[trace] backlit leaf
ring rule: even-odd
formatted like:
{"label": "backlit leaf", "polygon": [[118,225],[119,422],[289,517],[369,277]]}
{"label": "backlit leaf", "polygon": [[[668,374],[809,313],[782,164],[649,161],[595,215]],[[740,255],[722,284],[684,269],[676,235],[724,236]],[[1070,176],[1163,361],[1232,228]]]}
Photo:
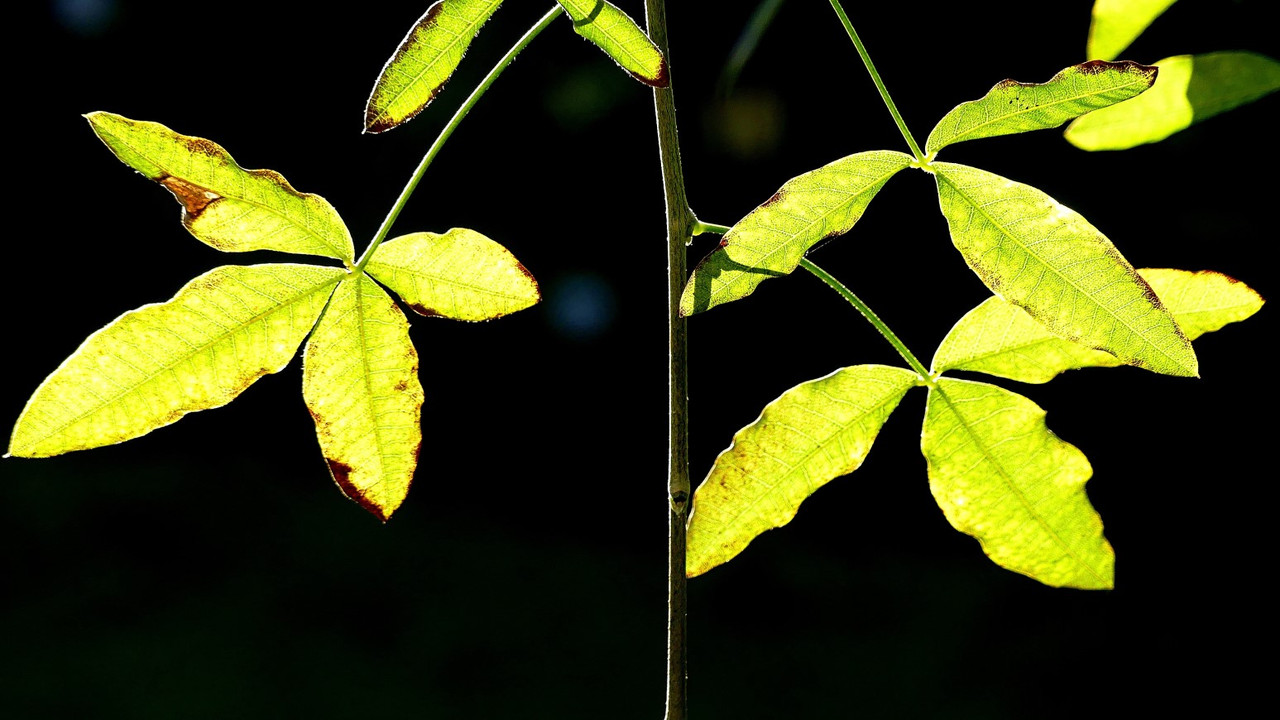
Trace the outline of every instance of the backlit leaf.
{"label": "backlit leaf", "polygon": [[1158,62],[1159,78],[1151,90],[1132,100],[1081,117],[1068,126],[1063,136],[1074,145],[1089,151],[1127,149],[1141,144],[1159,141],[1198,122],[1241,105],[1252,102],[1280,89],[1280,63],[1264,56],[1248,52],[1218,52],[1203,55],[1170,57]]}
{"label": "backlit leaf", "polygon": [[978,539],[985,553],[997,564],[1050,585],[1090,589],[1109,589],[1114,585],[1114,553],[1103,535],[1101,518],[1089,503],[1084,487],[1093,472],[1087,458],[1073,446],[1059,439],[1045,426],[1044,411],[1028,399],[992,385],[942,378],[930,389],[922,435],[922,449],[927,461],[931,493],[953,527]]}
{"label": "backlit leaf", "polygon": [[365,128],[366,132],[378,133],[394,128],[413,118],[432,101],[460,63],[469,45],[482,26],[499,7],[503,0],[439,0],[430,6],[401,42],[395,53],[384,66],[366,105]]}
{"label": "backlit leaf", "polygon": [[158,123],[132,120],[111,113],[95,112],[86,116],[98,136],[121,161],[168,189],[183,207],[182,223],[196,238],[217,249],[229,252],[268,250],[325,256],[351,262],[354,249],[349,231],[334,208],[320,196],[296,192],[282,176],[271,170],[243,170],[221,146],[205,139],[181,135]]}
{"label": "backlit leaf", "polygon": [[639,81],[653,87],[666,87],[669,83],[667,64],[661,53],[640,27],[626,13],[605,0],[557,0],[572,20],[576,32],[599,47],[620,66]]}
{"label": "backlit leaf", "polygon": [[538,285],[530,274],[507,249],[477,232],[463,228],[454,228],[443,234],[416,233],[395,238],[380,245],[367,266],[368,273],[394,291],[419,314],[471,321],[494,319],[532,306],[540,300]]}
{"label": "backlit leaf", "polygon": [[[955,369],[981,372],[1024,382],[1044,383],[1066,370],[1088,367],[1110,367],[1123,364],[1114,356],[1058,337],[1019,308],[998,298],[990,298],[965,315],[952,329],[936,351],[932,370],[939,372]],[[1262,298],[1248,286],[1224,275],[1209,271],[1195,272],[1167,269],[1139,269],[1139,274],[1146,280],[1190,341],[1233,322],[1244,320],[1258,311],[1263,304]]]}
{"label": "backlit leaf", "polygon": [[1156,81],[1156,68],[1126,61],[1119,63],[1092,61],[1064,69],[1044,84],[1032,84],[1006,80],[997,84],[981,99],[963,103],[952,110],[935,126],[926,143],[926,152],[933,153],[948,145],[963,141],[1057,127],[1069,120],[1131,98],[1148,89]]}
{"label": "backlit leaf", "polygon": [[1074,212],[1038,190],[985,171],[961,165],[934,162],[941,209],[948,222],[953,241],[971,267],[994,293],[1028,312],[1056,334],[1092,348],[1108,351],[1125,362],[1168,375],[1196,376],[1197,364],[1193,348],[1150,288],[1103,234]]}
{"label": "backlit leaf", "polygon": [[784,275],[794,270],[806,251],[825,239],[848,232],[861,216],[872,199],[890,178],[913,163],[911,156],[891,151],[872,151],[851,155],[789,180],[770,198],[742,219],[725,234],[718,248],[706,256],[694,270],[681,298],[680,313],[685,316],[746,297],[765,279]]}
{"label": "backlit leaf", "polygon": [[304,357],[303,396],[316,424],[319,443],[334,479],[345,494],[385,522],[399,506],[408,491],[417,462],[421,439],[420,416],[424,396],[418,377],[418,355],[408,335],[408,322],[391,297],[364,274],[344,280],[334,293],[327,310],[309,340]]}
{"label": "backlit leaf", "polygon": [[1142,34],[1147,27],[1177,0],[1097,0],[1093,8],[1087,43],[1086,55],[1089,59],[1110,60],[1114,59]]}
{"label": "backlit leaf", "polygon": [[92,335],[41,384],[27,404],[12,434],[9,453],[18,457],[44,457],[126,441],[172,423],[188,413],[226,405],[260,377],[281,370],[294,355],[344,273],[340,269],[288,264],[219,267],[189,282],[171,300],[129,311]]}
{"label": "backlit leaf", "polygon": [[687,540],[687,573],[692,577],[736,557],[758,534],[790,522],[805,499],[828,481],[857,469],[866,457],[880,429],[907,391],[919,383],[917,374],[903,369],[874,364],[841,369],[823,378],[797,385],[766,406],[757,421],[735,433],[733,444],[719,456],[709,474],[694,494]]}

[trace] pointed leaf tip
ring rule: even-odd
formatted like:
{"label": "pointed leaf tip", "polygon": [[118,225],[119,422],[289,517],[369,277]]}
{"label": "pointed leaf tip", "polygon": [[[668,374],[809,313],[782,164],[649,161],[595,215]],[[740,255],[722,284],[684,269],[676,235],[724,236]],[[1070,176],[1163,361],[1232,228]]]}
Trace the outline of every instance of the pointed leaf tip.
{"label": "pointed leaf tip", "polygon": [[366,103],[364,132],[378,134],[402,125],[417,115],[435,98],[461,62],[469,45],[481,28],[498,8],[503,0],[440,0],[430,6],[409,31],[384,66]]}
{"label": "pointed leaf tip", "polygon": [[159,123],[132,120],[116,114],[98,111],[85,115],[95,133],[122,162],[167,189],[183,207],[182,223],[198,240],[226,253],[265,250],[323,256],[351,262],[354,252],[350,233],[334,207],[318,195],[297,192],[280,174],[270,170],[245,170],[219,145],[204,138],[182,135]]}

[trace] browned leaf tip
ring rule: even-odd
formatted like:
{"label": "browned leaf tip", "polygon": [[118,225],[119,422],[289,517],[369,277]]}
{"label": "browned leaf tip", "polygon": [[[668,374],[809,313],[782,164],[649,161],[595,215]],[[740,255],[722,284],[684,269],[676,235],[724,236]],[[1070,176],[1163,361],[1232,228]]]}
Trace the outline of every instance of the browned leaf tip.
{"label": "browned leaf tip", "polygon": [[670,81],[668,67],[665,57],[661,57],[659,69],[655,76],[650,77],[628,70],[629,74],[641,83],[657,89],[663,89],[670,86]]}
{"label": "browned leaf tip", "polygon": [[326,458],[332,476],[335,482],[346,496],[357,503],[384,523],[388,521],[388,516],[381,507],[374,503],[349,481],[349,477],[352,471],[350,466],[342,462],[330,458]]}

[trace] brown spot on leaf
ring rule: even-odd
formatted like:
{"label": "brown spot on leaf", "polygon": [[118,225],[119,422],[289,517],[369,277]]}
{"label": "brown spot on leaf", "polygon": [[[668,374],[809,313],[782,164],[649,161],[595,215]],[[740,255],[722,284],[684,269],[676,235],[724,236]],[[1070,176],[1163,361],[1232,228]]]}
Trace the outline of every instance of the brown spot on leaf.
{"label": "brown spot on leaf", "polygon": [[195,219],[212,203],[222,197],[217,193],[182,179],[172,176],[167,176],[159,180],[160,184],[170,191],[183,206],[186,217],[190,219]]}
{"label": "brown spot on leaf", "polygon": [[763,209],[781,201],[785,195],[784,191],[781,189],[774,194],[760,205],[757,209]]}
{"label": "brown spot on leaf", "polygon": [[408,388],[408,382],[402,378],[401,380],[397,381],[393,388],[395,391],[400,392],[406,391]]}
{"label": "brown spot on leaf", "polygon": [[420,315],[427,317],[444,317],[444,315],[438,311],[419,304],[409,304],[409,306],[412,310]]}
{"label": "brown spot on leaf", "polygon": [[202,154],[217,158],[224,158],[227,154],[225,150],[215,143],[203,138],[179,135],[185,146],[191,153],[198,154]]}
{"label": "brown spot on leaf", "polygon": [[383,509],[373,502],[349,481],[353,469],[349,465],[337,460],[326,458],[334,481],[348,498],[356,502],[380,520],[385,523],[388,518]]}

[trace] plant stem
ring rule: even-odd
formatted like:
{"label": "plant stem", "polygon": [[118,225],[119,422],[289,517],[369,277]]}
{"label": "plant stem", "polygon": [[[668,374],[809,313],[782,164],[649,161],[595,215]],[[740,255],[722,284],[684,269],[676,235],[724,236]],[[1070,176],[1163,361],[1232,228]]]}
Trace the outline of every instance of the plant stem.
{"label": "plant stem", "polygon": [[420,162],[376,233],[370,244],[354,268],[355,272],[363,271],[376,249],[383,241],[432,162],[450,136],[478,101],[501,74],[515,59],[564,9],[558,4],[549,11],[517,41],[489,72],[455,113],[437,137]]}
{"label": "plant stem", "polygon": [[[654,100],[666,211],[668,282],[669,464],[667,483],[668,505],[668,644],[666,720],[685,720],[687,716],[687,659],[686,636],[687,619],[686,532],[691,486],[689,476],[688,446],[687,332],[684,319],[679,316],[679,301],[687,278],[686,247],[693,234],[695,219],[688,205],[681,166],[673,93],[671,83],[665,88],[654,88]],[[672,69],[664,0],[645,0],[647,33],[667,61],[669,79]]]}
{"label": "plant stem", "polygon": [[843,297],[859,311],[885,338],[906,361],[911,368],[930,386],[936,383],[926,368],[886,324],[871,310],[869,306],[838,280],[808,259],[803,257],[800,261],[800,266],[819,278]]}
{"label": "plant stem", "polygon": [[718,234],[722,235],[728,232],[732,227],[703,222],[695,218],[695,224],[693,230],[693,235],[697,236],[706,233]]}
{"label": "plant stem", "polygon": [[917,161],[924,164],[926,159],[897,109],[867,51],[838,0],[829,1],[842,23],[873,80],[884,102]]}

